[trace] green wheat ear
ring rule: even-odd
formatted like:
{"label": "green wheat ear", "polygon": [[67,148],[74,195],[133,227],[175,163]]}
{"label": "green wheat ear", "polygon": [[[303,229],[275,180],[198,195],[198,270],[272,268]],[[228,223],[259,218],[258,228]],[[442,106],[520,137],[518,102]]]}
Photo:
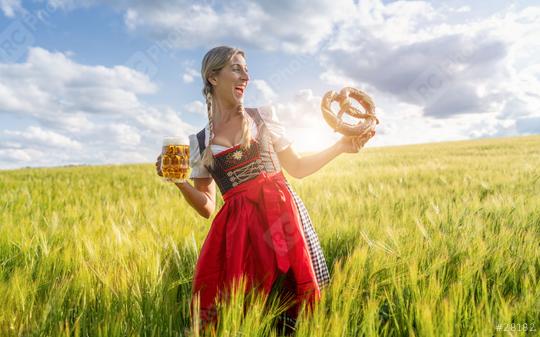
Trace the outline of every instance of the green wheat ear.
{"label": "green wheat ear", "polygon": [[[293,188],[306,204],[323,248],[332,279],[312,313],[302,311],[297,324],[296,336],[497,336],[498,327],[522,328],[514,334],[536,335],[540,326],[540,249],[540,174],[540,136],[521,137],[364,149],[358,154],[341,156],[317,173],[302,180],[288,179]],[[211,222],[201,217],[184,201],[174,185],[163,183],[157,175],[153,164],[138,165],[27,169],[0,171],[0,336],[190,336],[198,334],[190,313],[191,283],[199,252]],[[284,310],[277,302],[237,292],[230,303],[221,304],[219,324],[214,332],[206,331],[205,336],[279,336],[272,327],[273,319]],[[537,331],[523,332],[524,325]]]}

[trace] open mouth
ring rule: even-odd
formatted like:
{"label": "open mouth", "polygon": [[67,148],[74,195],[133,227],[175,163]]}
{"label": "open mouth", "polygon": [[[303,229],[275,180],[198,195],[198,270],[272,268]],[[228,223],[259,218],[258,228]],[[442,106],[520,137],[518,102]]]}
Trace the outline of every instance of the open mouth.
{"label": "open mouth", "polygon": [[240,86],[236,86],[235,88],[235,92],[240,96],[242,96],[244,92],[245,88],[246,87]]}

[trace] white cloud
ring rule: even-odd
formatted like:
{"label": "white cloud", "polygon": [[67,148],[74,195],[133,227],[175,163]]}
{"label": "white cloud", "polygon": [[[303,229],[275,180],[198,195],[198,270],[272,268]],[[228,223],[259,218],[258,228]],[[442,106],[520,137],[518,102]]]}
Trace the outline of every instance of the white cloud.
{"label": "white cloud", "polygon": [[[451,22],[451,12],[468,12],[471,8],[435,8],[424,2],[410,2],[398,1],[386,5],[379,1],[360,1],[357,11],[353,14],[361,20],[349,20],[337,27],[337,31],[320,57],[324,70],[321,79],[331,85],[353,85],[377,96],[376,103],[395,116],[401,113],[396,104],[407,103],[423,113],[425,121],[422,133],[426,142],[430,140],[428,128],[435,124],[431,117],[446,120],[448,125],[479,113],[491,120],[489,124],[472,131],[456,124],[452,127],[460,131],[452,137],[472,137],[491,134],[510,135],[525,131],[526,127],[517,128],[516,117],[538,115],[540,106],[540,85],[537,66],[533,66],[540,55],[537,33],[540,29],[540,8],[532,7],[519,10],[510,7],[491,16],[465,22]],[[411,132],[403,135],[403,143],[412,140],[416,136]],[[445,128],[443,138],[452,134]]]}
{"label": "white cloud", "polygon": [[24,131],[3,130],[3,134],[8,140],[22,142],[28,145],[36,146],[41,148],[45,147],[56,147],[66,149],[79,149],[82,147],[80,143],[54,131],[46,130],[40,127],[30,126]]}
{"label": "white cloud", "polygon": [[[505,76],[504,71],[495,71],[503,62],[507,54],[507,45],[505,41],[495,36],[490,36],[485,30],[469,35],[451,34],[417,42],[405,34],[399,42],[395,34],[385,35],[372,27],[343,25],[334,42],[322,56],[323,63],[327,69],[322,78],[335,83],[335,77],[342,81],[345,77],[356,86],[366,83],[385,93],[399,97],[402,101],[421,105],[427,115],[440,116],[444,117],[453,114],[471,112],[471,109],[478,109],[474,112],[489,111],[489,102],[493,100],[493,95],[503,90],[498,81]],[[482,95],[472,89],[482,85],[486,86],[488,90]],[[465,92],[470,102],[462,102],[461,107],[453,105],[463,97]],[[391,16],[385,25],[391,26]],[[416,12],[404,10],[400,13]]]}
{"label": "white cloud", "polygon": [[491,119],[485,119],[481,121],[477,121],[471,124],[469,128],[468,136],[472,138],[499,137],[510,136],[514,136],[518,135],[515,121],[511,120],[497,120],[493,118]]}
{"label": "white cloud", "polygon": [[22,114],[32,116],[45,123],[67,129],[73,128],[75,124],[79,124],[86,121],[82,114],[114,114],[120,116],[130,116],[142,105],[139,101],[137,95],[154,93],[158,88],[144,75],[124,66],[118,66],[110,68],[99,66],[88,66],[75,63],[65,54],[58,52],[50,52],[38,47],[29,49],[28,57],[25,63],[19,64],[0,64],[0,101],[1,111]]}
{"label": "white cloud", "polygon": [[12,168],[20,166],[21,163],[29,162],[33,159],[41,157],[42,153],[38,151],[25,149],[0,149],[0,162],[4,162],[4,168]]}
{"label": "white cloud", "polygon": [[246,104],[256,106],[261,106],[273,103],[273,102],[278,96],[269,84],[264,80],[259,79],[251,80],[246,91],[246,95],[245,100]]}
{"label": "white cloud", "polygon": [[65,10],[69,10],[74,9],[80,7],[88,7],[100,2],[113,4],[115,2],[113,1],[109,1],[87,0],[47,0],[47,1],[51,7],[56,8],[60,8]]}
{"label": "white cloud", "polygon": [[22,11],[22,8],[20,0],[0,0],[0,8],[5,16],[8,17],[12,17],[14,16],[16,12]]}
{"label": "white cloud", "polygon": [[183,75],[182,76],[183,81],[186,83],[191,83],[193,82],[195,77],[199,75],[199,73],[196,69],[189,67],[188,66],[185,70]]}
{"label": "white cloud", "polygon": [[458,7],[450,7],[445,4],[443,4],[442,8],[439,9],[442,11],[444,11],[450,13],[468,13],[472,10],[470,6],[466,5],[465,5]]}
{"label": "white cloud", "polygon": [[158,87],[143,74],[124,66],[107,67],[82,65],[71,60],[68,53],[51,52],[41,48],[30,48],[26,62],[18,64],[0,64],[0,114],[28,117],[36,121],[24,129],[10,129],[0,130],[0,167],[6,168],[13,167],[12,163],[16,158],[32,166],[44,166],[77,163],[104,163],[148,161],[154,160],[154,154],[159,152],[162,136],[174,134],[184,136],[195,131],[194,127],[183,121],[175,110],[166,106],[151,106],[140,100],[140,96],[155,93]]}
{"label": "white cloud", "polygon": [[139,145],[141,140],[141,136],[138,130],[130,125],[122,124],[115,125],[106,125],[105,130],[111,134],[114,142],[119,144],[126,145],[134,146]]}
{"label": "white cloud", "polygon": [[106,4],[122,12],[124,17],[124,23],[129,30],[137,32],[144,32],[153,38],[173,46],[183,48],[205,47],[209,45],[226,44],[250,46],[265,50],[284,50],[290,52],[311,52],[326,37],[331,33],[334,26],[347,18],[355,5],[351,0],[274,1],[256,0],[258,1],[238,0],[231,2],[218,3],[213,1],[202,1],[143,0],[133,1],[117,0],[113,1],[95,0],[47,0],[53,7],[68,10],[78,7],[85,7],[95,4]]}
{"label": "white cloud", "polygon": [[186,112],[195,114],[207,117],[207,109],[206,104],[198,100],[196,100],[184,105],[184,109]]}
{"label": "white cloud", "polygon": [[165,133],[170,134],[171,132],[176,133],[184,134],[188,132],[194,131],[193,127],[185,122],[179,117],[179,113],[169,107],[163,107],[159,108],[155,107],[147,107],[139,110],[134,118],[134,122],[136,122],[139,128],[143,128],[156,133]]}
{"label": "white cloud", "polygon": [[[352,1],[340,0],[332,2],[324,1],[297,2],[287,1],[253,1],[241,0],[224,3],[219,6],[210,6],[210,3],[185,1],[180,3],[173,1],[161,1],[157,4],[153,1],[140,1],[125,6],[125,25],[133,30],[145,31],[161,40],[166,40],[177,47],[188,48],[227,43],[228,44],[251,46],[266,50],[282,49],[287,51],[308,50],[313,49],[326,36],[331,32],[333,24],[340,21],[349,8],[353,7]],[[294,24],[282,24],[285,22],[294,22]]]}

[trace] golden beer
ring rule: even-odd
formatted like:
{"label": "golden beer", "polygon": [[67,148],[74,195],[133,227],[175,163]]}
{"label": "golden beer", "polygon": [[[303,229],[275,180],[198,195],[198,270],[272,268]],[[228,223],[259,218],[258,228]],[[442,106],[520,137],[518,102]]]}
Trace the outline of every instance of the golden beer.
{"label": "golden beer", "polygon": [[190,152],[189,145],[182,144],[184,140],[180,137],[166,137],[163,142],[161,157],[161,167],[163,178],[167,181],[178,183],[185,181],[188,177]]}

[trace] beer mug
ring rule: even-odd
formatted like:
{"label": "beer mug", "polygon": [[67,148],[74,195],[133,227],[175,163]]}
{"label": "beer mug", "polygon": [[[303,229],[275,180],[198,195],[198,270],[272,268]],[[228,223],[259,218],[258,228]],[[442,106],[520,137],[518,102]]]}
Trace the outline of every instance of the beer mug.
{"label": "beer mug", "polygon": [[164,137],[161,158],[161,168],[164,180],[170,182],[179,183],[183,182],[188,178],[190,150],[189,145],[185,145],[186,141],[183,137],[173,136],[173,137]]}

